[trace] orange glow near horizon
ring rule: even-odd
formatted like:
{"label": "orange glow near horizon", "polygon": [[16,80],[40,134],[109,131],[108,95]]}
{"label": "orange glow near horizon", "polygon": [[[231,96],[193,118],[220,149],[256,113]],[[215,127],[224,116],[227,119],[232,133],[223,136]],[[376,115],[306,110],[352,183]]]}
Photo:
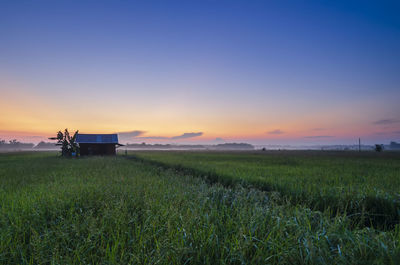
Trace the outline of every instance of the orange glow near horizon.
{"label": "orange glow near horizon", "polygon": [[[260,105],[250,106],[243,106],[239,112],[235,111],[236,105],[219,103],[205,108],[202,103],[194,102],[192,106],[175,99],[166,102],[160,102],[156,105],[148,104],[138,101],[129,104],[125,101],[108,101],[102,98],[96,98],[83,102],[71,98],[61,99],[47,95],[41,95],[28,91],[35,91],[24,85],[3,82],[1,89],[4,97],[0,98],[0,138],[7,139],[15,138],[28,141],[44,140],[67,127],[71,131],[78,130],[83,133],[114,133],[138,130],[144,132],[137,138],[131,138],[132,142],[138,141],[183,142],[189,141],[198,142],[206,142],[221,138],[227,141],[251,141],[267,143],[277,141],[313,139],[313,136],[323,138],[329,143],[329,138],[342,139],[355,139],[359,137],[374,137],[373,132],[378,131],[375,125],[363,120],[363,113],[352,113],[351,109],[354,105],[347,107],[327,109],[316,113],[305,112],[301,106],[293,110],[288,108],[280,110],[277,114],[274,104],[270,108]],[[162,137],[169,138],[192,132],[203,132],[201,136],[179,140],[165,139],[151,139],[151,137]],[[387,127],[379,130],[380,133],[390,134],[395,128]],[[308,114],[298,116],[296,112]]]}

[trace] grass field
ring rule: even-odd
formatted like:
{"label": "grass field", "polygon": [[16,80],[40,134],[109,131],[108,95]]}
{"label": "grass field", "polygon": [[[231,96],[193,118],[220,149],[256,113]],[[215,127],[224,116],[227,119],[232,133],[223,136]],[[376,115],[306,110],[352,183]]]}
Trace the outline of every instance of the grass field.
{"label": "grass field", "polygon": [[298,204],[315,210],[330,211],[332,215],[343,214],[352,215],[354,225],[371,225],[384,229],[399,223],[400,215],[400,152],[377,153],[371,152],[332,152],[310,151],[273,151],[271,152],[242,152],[232,153],[210,152],[206,153],[196,152],[138,152],[133,154],[137,157],[152,162],[157,165],[169,167],[206,178],[213,182],[223,183],[229,186],[237,184],[258,188],[267,191],[276,191],[293,204]]}
{"label": "grass field", "polygon": [[68,159],[57,157],[55,153],[34,153],[0,154],[0,264],[400,264],[400,226],[395,224],[389,229],[369,227],[361,224],[355,226],[349,214],[338,212],[335,216],[328,210],[319,211],[305,200],[296,204],[293,198],[304,198],[293,193],[297,188],[309,196],[324,198],[330,194],[330,189],[341,190],[356,203],[363,195],[390,200],[395,207],[399,182],[399,156],[395,154],[373,155],[338,154],[292,153],[247,154],[144,152],[127,156]]}

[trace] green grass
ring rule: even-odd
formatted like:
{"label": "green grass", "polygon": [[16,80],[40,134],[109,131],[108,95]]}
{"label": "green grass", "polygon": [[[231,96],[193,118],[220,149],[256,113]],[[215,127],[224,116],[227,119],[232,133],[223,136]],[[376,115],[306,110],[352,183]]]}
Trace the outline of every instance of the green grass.
{"label": "green grass", "polygon": [[297,151],[274,151],[270,152],[239,152],[235,153],[207,152],[134,152],[135,156],[160,166],[171,167],[195,175],[204,177],[212,182],[218,182],[229,186],[237,184],[254,187],[268,191],[277,191],[293,204],[299,204],[315,210],[330,211],[332,215],[341,214],[346,214],[353,217],[355,225],[377,226],[383,229],[390,228],[399,223],[400,215],[400,153],[344,152]]}
{"label": "green grass", "polygon": [[282,202],[279,194],[238,186],[226,187],[217,182],[211,185],[202,178],[190,176],[175,169],[168,169],[147,163],[122,157],[97,157],[74,159],[61,159],[53,153],[0,154],[0,264],[7,264],[400,264],[400,226],[385,232],[370,228],[352,229],[350,220],[344,215],[332,217],[326,212],[314,211],[302,206]]}

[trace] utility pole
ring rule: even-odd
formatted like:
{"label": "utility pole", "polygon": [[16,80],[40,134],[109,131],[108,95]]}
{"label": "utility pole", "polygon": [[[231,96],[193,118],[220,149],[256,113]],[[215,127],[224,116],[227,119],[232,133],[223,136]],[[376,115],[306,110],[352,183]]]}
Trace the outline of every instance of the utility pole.
{"label": "utility pole", "polygon": [[361,152],[361,141],[359,137],[359,152]]}

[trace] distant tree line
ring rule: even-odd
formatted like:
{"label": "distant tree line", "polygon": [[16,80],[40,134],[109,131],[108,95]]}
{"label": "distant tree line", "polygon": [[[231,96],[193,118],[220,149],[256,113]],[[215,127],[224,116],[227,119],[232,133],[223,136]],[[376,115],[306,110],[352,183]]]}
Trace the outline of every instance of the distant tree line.
{"label": "distant tree line", "polygon": [[388,146],[392,149],[400,149],[400,143],[398,143],[393,141],[389,143],[391,144]]}
{"label": "distant tree line", "polygon": [[38,149],[59,149],[55,144],[51,142],[46,142],[42,141],[40,142],[33,148]]}
{"label": "distant tree line", "polygon": [[9,150],[7,149],[14,150],[31,149],[35,146],[34,145],[33,143],[24,143],[20,142],[15,139],[14,139],[7,142],[4,140],[0,140],[0,149],[4,149]]}
{"label": "distant tree line", "polygon": [[15,139],[11,140],[7,142],[6,140],[0,139],[0,151],[11,151],[34,150],[59,150],[61,145],[61,156],[79,156],[79,147],[76,142],[76,138],[79,131],[77,131],[71,136],[66,128],[64,132],[59,131],[56,137],[48,138],[51,140],[56,140],[56,143],[41,141],[36,145],[32,143],[22,143]]}
{"label": "distant tree line", "polygon": [[180,144],[182,145],[174,144],[147,144],[144,142],[142,143],[128,144],[127,143],[125,147],[129,149],[130,148],[143,149],[185,149],[218,150],[253,150],[255,149],[253,145],[245,143],[228,143],[213,145],[200,145]]}
{"label": "distant tree line", "polygon": [[15,139],[8,141],[6,141],[2,139],[0,139],[0,150],[28,150],[35,149],[33,150],[40,149],[59,149],[54,143],[41,141],[36,145],[33,143],[24,143],[19,141]]}

